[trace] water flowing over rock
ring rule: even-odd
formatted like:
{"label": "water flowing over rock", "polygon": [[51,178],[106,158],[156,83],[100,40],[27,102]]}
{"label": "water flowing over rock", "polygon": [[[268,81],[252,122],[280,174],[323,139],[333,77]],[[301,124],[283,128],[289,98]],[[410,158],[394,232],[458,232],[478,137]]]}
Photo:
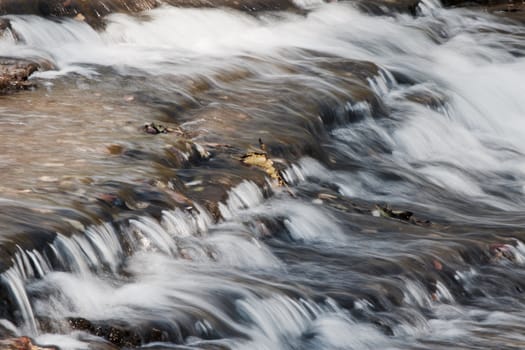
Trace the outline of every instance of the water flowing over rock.
{"label": "water flowing over rock", "polygon": [[90,1],[82,0],[0,0],[0,14],[31,14],[43,16],[69,17],[73,18],[76,17],[82,20],[86,20],[90,25],[99,28],[103,25],[102,18],[112,13],[136,13],[152,9],[164,4],[180,7],[191,7],[195,8],[206,7],[226,7],[249,12],[256,11],[262,11],[289,10],[297,7],[291,0],[221,0],[217,1],[201,0],[113,0]]}
{"label": "water flowing over rock", "polygon": [[520,3],[492,1],[328,1],[318,0],[176,1],[0,1],[0,248],[0,349],[254,349],[311,350],[396,349],[521,349],[524,343],[525,301],[525,241],[523,207],[525,203],[525,103],[520,89],[525,71],[525,28],[520,22]]}

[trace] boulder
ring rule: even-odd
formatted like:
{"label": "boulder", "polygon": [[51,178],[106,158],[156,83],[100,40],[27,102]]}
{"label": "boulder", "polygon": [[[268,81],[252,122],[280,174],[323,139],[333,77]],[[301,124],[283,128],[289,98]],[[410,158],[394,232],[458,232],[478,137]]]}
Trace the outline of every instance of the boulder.
{"label": "boulder", "polygon": [[28,61],[27,60],[7,58],[0,58],[0,93],[5,93],[11,91],[28,89],[34,86],[34,84],[28,80],[29,76],[39,69],[39,65],[37,63]]}

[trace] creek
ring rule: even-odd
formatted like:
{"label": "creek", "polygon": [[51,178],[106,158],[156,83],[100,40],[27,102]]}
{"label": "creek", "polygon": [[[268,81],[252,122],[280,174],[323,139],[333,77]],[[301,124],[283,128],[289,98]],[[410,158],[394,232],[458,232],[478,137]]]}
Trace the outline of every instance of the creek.
{"label": "creek", "polygon": [[[31,75],[37,89],[0,96],[0,221],[1,275],[0,334],[32,337],[37,343],[68,349],[110,349],[128,347],[159,349],[516,349],[525,348],[525,214],[525,101],[522,88],[525,75],[525,28],[518,23],[473,9],[443,8],[438,1],[423,0],[414,14],[371,15],[346,2],[300,1],[306,13],[286,12],[243,13],[233,10],[162,7],[135,15],[113,14],[106,17],[106,27],[96,31],[82,21],[22,15],[6,15],[16,35],[0,35],[0,55],[44,62],[50,68]],[[259,139],[282,176],[284,187],[267,177],[263,169],[241,163],[241,157],[259,146]],[[169,127],[171,132],[154,134],[143,131],[147,123]]]}

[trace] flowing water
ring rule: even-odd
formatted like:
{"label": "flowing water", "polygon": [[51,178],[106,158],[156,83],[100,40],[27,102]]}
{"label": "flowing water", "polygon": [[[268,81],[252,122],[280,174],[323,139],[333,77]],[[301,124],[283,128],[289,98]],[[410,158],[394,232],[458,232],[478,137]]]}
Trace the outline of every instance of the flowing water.
{"label": "flowing water", "polygon": [[[521,82],[525,76],[525,27],[502,18],[466,9],[443,9],[437,1],[422,1],[415,14],[369,15],[349,3],[301,2],[308,13],[260,13],[255,16],[224,9],[183,9],[165,6],[136,16],[109,15],[105,29],[97,32],[81,21],[7,15],[19,38],[6,34],[0,39],[0,55],[43,61],[52,69],[34,74],[38,89],[0,97],[0,220],[3,269],[0,326],[4,334],[29,335],[39,343],[67,349],[99,349],[136,346],[163,349],[525,349],[525,214],[525,101]],[[266,178],[262,170],[242,165],[239,159],[261,138],[282,173],[284,188]],[[176,132],[156,135],[144,133],[141,125],[152,122],[166,124]],[[386,206],[416,213],[409,221],[385,217]]]}

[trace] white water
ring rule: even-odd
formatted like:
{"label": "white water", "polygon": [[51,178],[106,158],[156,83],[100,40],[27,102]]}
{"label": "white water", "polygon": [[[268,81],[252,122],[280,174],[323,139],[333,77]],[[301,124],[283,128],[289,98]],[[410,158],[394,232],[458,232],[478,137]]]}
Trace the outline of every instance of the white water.
{"label": "white water", "polygon": [[[320,349],[374,349],[380,346],[389,349],[404,349],[402,338],[417,343],[420,338],[451,339],[469,335],[481,326],[476,319],[494,317],[490,311],[470,310],[458,305],[445,285],[438,281],[435,294],[431,296],[419,281],[403,280],[405,308],[421,308],[436,312],[436,318],[429,320],[415,311],[393,328],[394,338],[387,337],[371,324],[360,322],[329,298],[317,303],[305,296],[299,298],[287,296],[282,291],[291,287],[250,276],[251,273],[265,271],[274,274],[283,272],[284,264],[255,233],[260,232],[249,229],[249,223],[261,216],[272,217],[284,215],[285,226],[293,239],[316,246],[322,241],[351,250],[364,248],[347,241],[340,227],[332,220],[328,220],[322,210],[314,210],[315,205],[280,199],[261,200],[261,191],[248,181],[230,191],[228,202],[241,197],[253,204],[235,212],[227,221],[213,224],[205,210],[199,207],[199,212],[165,211],[161,223],[146,217],[130,220],[129,228],[125,225],[118,229],[133,249],[130,255],[124,256],[116,229],[106,224],[86,229],[85,236],[58,236],[52,246],[57,257],[70,272],[52,271],[42,256],[30,263],[28,258],[36,253],[21,251],[16,255],[17,266],[2,275],[19,305],[25,324],[16,331],[32,335],[43,344],[56,344],[65,349],[84,349],[90,341],[83,333],[62,329],[63,334],[48,334],[40,332],[34,315],[59,320],[69,317],[82,317],[92,321],[119,320],[138,327],[149,320],[162,322],[172,328],[190,323],[204,336],[224,326],[248,336],[248,340],[233,337],[226,342],[233,349],[267,349],[305,347]],[[519,241],[516,247],[509,245],[503,248],[512,255],[515,264],[523,264],[523,244]],[[475,272],[457,272],[456,279],[468,286]],[[364,300],[356,302],[354,308],[372,314],[372,303]],[[197,345],[204,341],[198,337],[192,337],[185,340],[189,344]],[[525,314],[518,310],[513,321],[525,319]],[[120,268],[131,278],[121,277]],[[111,269],[105,273],[100,273],[105,266]],[[501,314],[506,319],[512,315]]]}
{"label": "white water", "polygon": [[[316,9],[305,18],[288,13],[285,20],[268,17],[256,18],[225,10],[179,9],[166,7],[148,12],[148,21],[117,14],[109,17],[107,30],[98,34],[86,25],[72,20],[57,23],[34,17],[12,17],[13,27],[24,39],[25,45],[15,45],[7,39],[0,46],[0,54],[5,55],[45,57],[53,62],[61,73],[97,74],[96,69],[84,64],[109,65],[125,73],[134,67],[150,74],[193,76],[237,66],[263,74],[271,74],[266,66],[248,65],[239,55],[253,55],[287,61],[286,53],[299,49],[308,49],[352,59],[373,61],[387,70],[403,72],[421,82],[412,86],[382,86],[381,79],[370,84],[391,108],[391,123],[367,119],[361,125],[335,131],[335,136],[343,142],[357,138],[378,137],[393,150],[392,156],[378,155],[381,159],[422,177],[430,183],[476,201],[507,210],[520,208],[525,178],[525,144],[523,140],[525,103],[521,96],[521,80],[525,73],[525,61],[510,54],[511,47],[519,42],[519,35],[524,34],[521,27],[498,23],[494,18],[482,15],[471,16],[467,11],[441,9],[436,2],[428,1],[420,5],[422,16],[415,18],[402,15],[393,18],[371,17],[360,13],[347,4],[327,4]],[[446,95],[445,105],[438,110],[429,110],[426,106],[408,101],[405,96],[424,91]],[[392,196],[404,198],[413,188],[390,188]],[[494,197],[490,190],[513,192],[512,201]],[[359,193],[364,180],[353,176],[350,193]],[[511,189],[497,185],[505,180],[501,176],[514,178]],[[502,40],[495,31],[513,32]],[[55,77],[56,71],[40,73],[42,77]],[[368,189],[364,194],[373,195]]]}
{"label": "white water", "polygon": [[[332,171],[317,161],[306,157],[286,172],[288,183],[303,185],[313,178],[338,185],[339,193],[347,197],[415,203],[432,207],[435,198],[418,193],[420,184],[430,184],[452,196],[506,210],[521,210],[525,181],[525,103],[520,89],[525,72],[525,60],[509,54],[513,45],[521,42],[522,27],[503,24],[486,15],[471,16],[467,11],[443,9],[432,0],[419,5],[422,16],[370,17],[345,4],[325,4],[304,17],[288,14],[278,19],[271,17],[256,18],[230,11],[163,8],[148,12],[148,21],[122,15],[110,16],[107,29],[99,34],[82,23],[68,20],[58,23],[32,17],[10,17],[14,28],[25,39],[25,44],[15,44],[10,37],[0,42],[0,55],[42,57],[51,61],[58,69],[37,74],[41,79],[56,79],[74,72],[102,80],[97,65],[110,66],[122,74],[139,75],[199,76],[233,67],[246,68],[261,76],[278,75],[271,62],[280,61],[293,65],[302,48],[351,59],[368,60],[381,66],[383,73],[369,80],[370,87],[392,111],[386,119],[374,119],[365,101],[348,106],[367,115],[360,123],[340,126],[331,132],[340,152],[350,158],[402,171],[413,182],[387,183],[369,169],[357,171]],[[511,312],[487,311],[459,305],[447,287],[437,280],[433,296],[420,281],[405,280],[400,316],[390,338],[369,322],[363,322],[326,296],[315,302],[309,287],[286,286],[264,279],[264,273],[286,276],[290,266],[264,241],[271,236],[262,219],[280,220],[294,247],[334,251],[360,249],[375,258],[385,258],[380,241],[365,250],[337,216],[321,205],[279,193],[268,200],[254,183],[242,182],[219,207],[225,221],[214,224],[206,211],[199,207],[196,214],[177,210],[164,212],[161,222],[141,216],[116,229],[108,224],[88,228],[82,237],[58,235],[51,248],[67,272],[53,271],[39,252],[21,252],[16,255],[16,267],[3,274],[4,281],[11,289],[25,323],[20,330],[69,350],[86,347],[81,335],[63,329],[64,336],[41,334],[34,314],[60,320],[66,317],[81,317],[100,321],[117,318],[136,325],[145,320],[162,320],[174,326],[178,322],[194,325],[204,338],[206,332],[225,325],[244,336],[223,340],[229,347],[245,349],[343,349],[406,348],[408,343],[426,347],[425,339],[440,341],[476,335],[480,328],[503,322],[521,323],[525,318],[522,306]],[[415,92],[443,96],[444,104],[434,109],[406,98]],[[377,140],[391,148],[391,154],[356,150],[353,144],[368,145],[367,139]],[[396,82],[390,72],[401,72],[419,82],[410,86]],[[519,243],[516,248],[509,246],[516,266],[523,262],[523,246]],[[468,289],[467,271],[457,271],[458,281]],[[488,189],[509,190],[510,198],[499,196]],[[257,66],[243,56],[257,57],[265,63]],[[204,339],[195,336],[184,341],[196,345]],[[497,30],[513,33],[502,40]],[[125,252],[121,242],[126,241],[133,251]],[[415,308],[434,313],[427,318]],[[288,296],[285,290],[292,290],[301,296]],[[312,264],[305,274],[318,272]],[[318,4],[304,0],[304,7]],[[359,311],[372,314],[370,306]],[[360,309],[357,301],[352,312]]]}
{"label": "white water", "polygon": [[[289,344],[291,336],[299,343],[301,334],[313,327],[320,338],[316,340],[322,348],[330,347],[334,342],[353,345],[360,343],[357,339],[348,343],[330,329],[323,330],[326,322],[336,323],[338,327],[367,327],[355,324],[334,304],[321,305],[308,300],[296,300],[276,293],[277,286],[245,276],[241,271],[260,270],[279,271],[283,265],[258,238],[253,236],[246,227],[238,222],[246,213],[257,214],[257,208],[263,204],[260,191],[253,183],[245,182],[231,191],[228,202],[231,209],[235,208],[231,203],[237,198],[244,198],[250,204],[224,222],[212,226],[208,213],[201,207],[196,214],[177,210],[164,212],[161,224],[147,217],[130,220],[128,228],[122,228],[125,239],[134,249],[131,256],[125,258],[114,228],[108,224],[88,228],[83,236],[76,235],[68,237],[59,234],[51,246],[57,258],[69,272],[54,272],[44,264],[30,264],[27,258],[32,253],[23,251],[16,255],[18,266],[4,273],[3,278],[18,303],[25,323],[21,332],[35,336],[39,342],[57,344],[66,349],[79,349],[86,346],[76,333],[66,336],[40,333],[33,313],[59,320],[68,317],[82,317],[91,320],[103,320],[116,317],[131,324],[139,324],[148,318],[155,319],[161,318],[173,323],[189,318],[199,323],[198,315],[188,309],[189,305],[249,336],[251,341],[236,340],[229,344],[235,348],[275,349]],[[232,319],[220,305],[220,295],[236,295],[237,313],[250,322],[248,326]],[[305,227],[301,220],[291,221],[299,212],[291,211],[287,225],[292,235]],[[117,278],[117,268],[125,262],[123,269],[134,278],[130,280]],[[43,296],[30,302],[24,284],[30,292]],[[94,272],[100,272],[105,266],[110,267],[111,274],[98,276]],[[227,275],[222,268],[239,269],[239,274]],[[324,230],[337,231],[337,226],[326,222]],[[36,281],[33,265],[41,272]],[[255,290],[252,284],[255,280],[258,284]]]}

